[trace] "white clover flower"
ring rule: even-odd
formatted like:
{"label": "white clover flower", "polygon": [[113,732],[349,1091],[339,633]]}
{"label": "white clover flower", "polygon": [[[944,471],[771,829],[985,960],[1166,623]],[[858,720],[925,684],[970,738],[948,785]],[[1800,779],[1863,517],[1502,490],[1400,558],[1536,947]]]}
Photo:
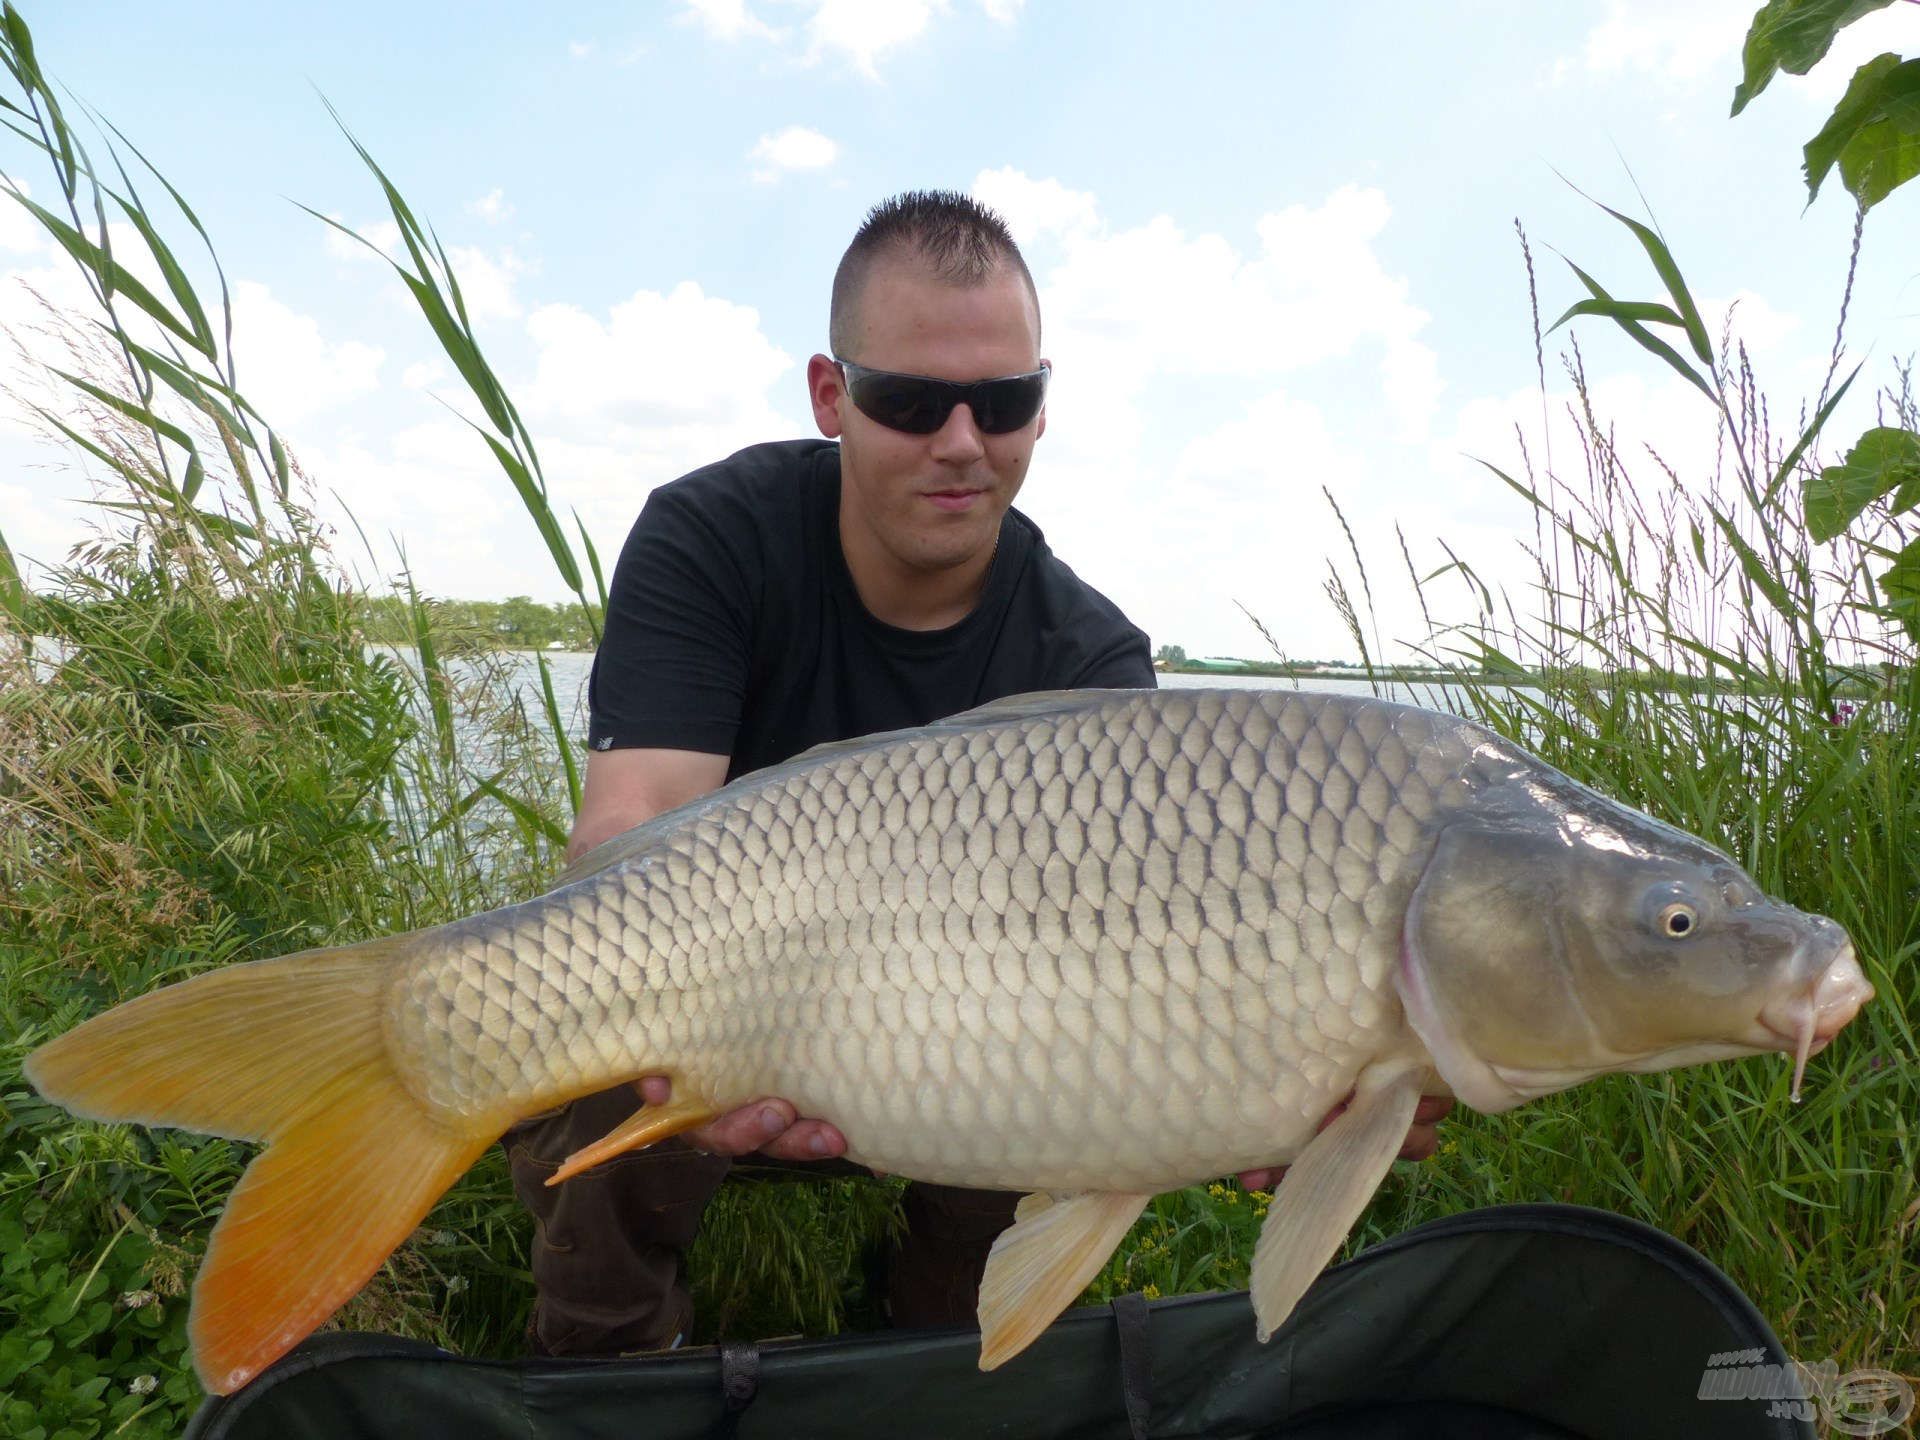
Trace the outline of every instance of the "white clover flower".
{"label": "white clover flower", "polygon": [[119,1300],[120,1306],[128,1310],[137,1310],[156,1303],[158,1298],[154,1291],[144,1289],[124,1293]]}
{"label": "white clover flower", "polygon": [[157,1386],[157,1378],[151,1374],[141,1374],[133,1379],[129,1384],[128,1388],[131,1394],[137,1397],[147,1395],[153,1392]]}

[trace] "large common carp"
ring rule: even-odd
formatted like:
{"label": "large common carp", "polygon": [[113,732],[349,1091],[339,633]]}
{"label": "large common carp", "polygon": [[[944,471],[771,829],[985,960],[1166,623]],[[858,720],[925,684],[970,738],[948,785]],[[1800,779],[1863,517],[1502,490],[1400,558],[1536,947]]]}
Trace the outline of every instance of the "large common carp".
{"label": "large common carp", "polygon": [[980,1298],[985,1368],[1016,1354],[1088,1284],[1154,1193],[1243,1169],[1291,1161],[1257,1246],[1251,1289],[1264,1339],[1330,1258],[1396,1155],[1423,1090],[1496,1112],[1610,1070],[1644,1071],[1777,1049],[1797,1054],[1796,1070],[1873,995],[1841,927],[1767,899],[1732,861],[1693,837],[1605,799],[1468,721],[1376,700],[1289,691],[1076,692],[1021,697],[913,730],[821,747],[659,817],[590,853],[544,897],[411,935],[222,969],[121,1005],[35,1051],[26,1072],[42,1093],[81,1114],[268,1142],[232,1194],[196,1284],[191,1326],[196,1366],[209,1390],[232,1391],[310,1332],[369,1278],[451,1184],[514,1119],[643,1074],[670,1076],[674,1100],[641,1113],[572,1167],[660,1139],[763,1094],[841,1128],[856,1161],[938,1183],[1034,1192],[991,1254]]}

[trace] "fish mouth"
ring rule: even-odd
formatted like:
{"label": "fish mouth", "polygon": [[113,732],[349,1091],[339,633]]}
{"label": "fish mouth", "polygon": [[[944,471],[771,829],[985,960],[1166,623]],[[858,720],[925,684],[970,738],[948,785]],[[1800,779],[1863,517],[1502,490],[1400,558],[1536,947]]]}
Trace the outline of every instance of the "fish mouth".
{"label": "fish mouth", "polygon": [[1798,1104],[1808,1058],[1822,1051],[1876,994],[1859,964],[1853,948],[1849,943],[1807,987],[1769,1003],[1758,1015],[1759,1026],[1774,1043],[1767,1047],[1794,1055],[1795,1061],[1790,1098]]}

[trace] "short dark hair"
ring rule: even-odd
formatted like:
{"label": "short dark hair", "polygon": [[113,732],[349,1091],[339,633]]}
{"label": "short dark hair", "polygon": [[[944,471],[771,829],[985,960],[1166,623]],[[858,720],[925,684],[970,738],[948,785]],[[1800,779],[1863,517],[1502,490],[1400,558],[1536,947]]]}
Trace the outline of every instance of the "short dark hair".
{"label": "short dark hair", "polygon": [[1004,267],[1019,275],[1035,305],[1036,324],[1039,311],[1037,288],[1005,221],[995,212],[961,192],[942,190],[908,191],[885,200],[872,208],[838,264],[831,292],[829,338],[834,355],[851,360],[858,299],[876,262],[886,258],[909,257],[923,265],[937,280],[956,286],[981,285]]}

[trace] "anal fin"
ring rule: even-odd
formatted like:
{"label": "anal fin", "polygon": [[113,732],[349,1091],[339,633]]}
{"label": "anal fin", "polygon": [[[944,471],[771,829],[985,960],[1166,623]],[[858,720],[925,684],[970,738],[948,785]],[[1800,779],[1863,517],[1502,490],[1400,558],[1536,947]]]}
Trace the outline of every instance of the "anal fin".
{"label": "anal fin", "polygon": [[980,1369],[992,1370],[1024,1349],[1085,1289],[1133,1225],[1152,1195],[1135,1193],[1089,1192],[1063,1197],[1026,1197],[1016,1210],[1016,1222],[997,1239],[991,1250],[981,1285],[978,1312],[982,1333]]}
{"label": "anal fin", "polygon": [[545,1184],[550,1187],[628,1151],[641,1149],[703,1124],[722,1113],[704,1101],[685,1099],[642,1108],[598,1140],[569,1155]]}
{"label": "anal fin", "polygon": [[1251,1287],[1259,1341],[1268,1341],[1329,1261],[1380,1184],[1406,1139],[1420,1096],[1424,1072],[1401,1070],[1372,1083],[1364,1075],[1348,1108],[1320,1133],[1290,1165],[1275,1194],[1258,1240],[1252,1268]]}

